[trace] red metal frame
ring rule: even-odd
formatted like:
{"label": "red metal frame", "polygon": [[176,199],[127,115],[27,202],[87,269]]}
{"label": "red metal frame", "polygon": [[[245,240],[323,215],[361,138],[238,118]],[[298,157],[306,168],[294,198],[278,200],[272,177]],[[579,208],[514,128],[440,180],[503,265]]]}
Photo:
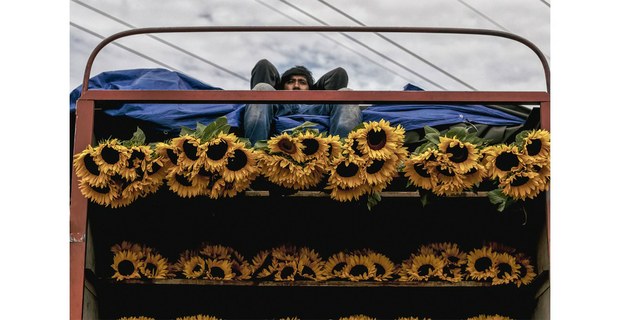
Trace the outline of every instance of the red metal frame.
{"label": "red metal frame", "polygon": [[[196,103],[297,102],[331,103],[336,102],[349,103],[446,103],[495,104],[540,104],[541,127],[550,131],[550,78],[549,67],[541,51],[528,40],[509,33],[491,30],[450,28],[350,27],[172,27],[170,28],[149,28],[135,29],[115,34],[104,40],[94,49],[87,63],[83,81],[83,92],[77,103],[75,129],[74,154],[79,153],[92,143],[95,104],[101,101],[182,103]],[[217,90],[197,91],[119,90],[88,90],[88,83],[93,62],[98,52],[107,44],[122,37],[150,33],[170,33],[173,32],[354,32],[441,33],[486,35],[507,38],[523,43],[534,51],[540,59],[543,66],[548,91],[532,92],[514,92],[480,91],[470,92],[436,91],[299,91],[223,91]],[[78,180],[74,171],[72,175],[70,217],[70,319],[82,319],[83,304],[87,217],[88,201],[79,191]],[[549,198],[547,194],[547,234],[549,238]]]}

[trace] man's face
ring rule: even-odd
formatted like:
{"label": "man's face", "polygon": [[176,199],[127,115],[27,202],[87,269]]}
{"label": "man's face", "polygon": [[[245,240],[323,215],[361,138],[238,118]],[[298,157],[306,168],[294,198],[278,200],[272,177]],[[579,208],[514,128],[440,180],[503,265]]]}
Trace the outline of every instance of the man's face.
{"label": "man's face", "polygon": [[310,88],[308,83],[305,77],[303,76],[297,75],[293,75],[285,82],[283,86],[284,90],[309,90]]}

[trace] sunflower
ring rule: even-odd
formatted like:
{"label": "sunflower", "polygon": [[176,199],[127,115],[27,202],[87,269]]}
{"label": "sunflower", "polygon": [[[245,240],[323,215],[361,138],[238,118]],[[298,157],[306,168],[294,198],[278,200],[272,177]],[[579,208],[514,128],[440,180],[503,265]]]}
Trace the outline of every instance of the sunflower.
{"label": "sunflower", "polygon": [[91,185],[96,187],[100,187],[106,185],[110,181],[110,176],[104,173],[102,173],[94,159],[97,154],[97,151],[89,145],[86,149],[79,153],[74,156],[73,166],[75,170],[76,174],[80,181],[84,181]]}
{"label": "sunflower", "polygon": [[298,256],[301,258],[306,258],[310,260],[311,261],[321,261],[322,259],[318,252],[317,252],[313,249],[311,249],[307,247],[301,247],[298,251]]}
{"label": "sunflower", "polygon": [[343,188],[345,187],[350,188],[358,187],[366,181],[365,171],[361,169],[367,164],[363,158],[355,156],[343,156],[333,160],[333,166],[330,170],[330,174],[328,180],[328,185],[334,185]]}
{"label": "sunflower", "polygon": [[357,148],[371,159],[382,159],[384,160],[389,158],[404,144],[404,128],[399,125],[396,127],[391,127],[389,122],[382,119],[379,121],[372,121],[363,123],[364,128],[358,129],[356,139],[358,143]]}
{"label": "sunflower", "polygon": [[378,159],[370,160],[369,164],[364,167],[366,174],[366,180],[370,186],[386,186],[392,181],[394,177],[398,176],[398,171],[397,166],[398,162],[398,157],[394,153],[392,156],[386,159]]}
{"label": "sunflower", "polygon": [[132,146],[128,148],[129,156],[127,162],[127,166],[120,169],[119,173],[124,179],[131,180],[136,180],[144,174],[151,159],[151,149],[147,146],[141,145],[136,146]]}
{"label": "sunflower", "polygon": [[284,261],[278,263],[275,267],[274,281],[294,281],[295,277],[298,272],[298,263],[295,261]]}
{"label": "sunflower", "polygon": [[461,267],[452,265],[450,264],[445,264],[438,276],[440,280],[448,281],[453,283],[457,283],[463,280],[464,276],[463,272]]}
{"label": "sunflower", "polygon": [[320,281],[328,279],[324,268],[325,263],[317,259],[312,259],[305,255],[299,257],[297,264],[297,275],[300,279],[307,280],[311,280]]}
{"label": "sunflower", "polygon": [[247,185],[258,175],[257,160],[253,150],[247,148],[241,143],[235,143],[231,148],[230,156],[227,163],[222,167],[221,174],[226,182],[230,182],[243,183],[248,182]]}
{"label": "sunflower", "polygon": [[440,152],[445,153],[450,164],[456,172],[463,173],[467,172],[474,167],[480,157],[480,153],[474,144],[468,142],[464,142],[454,137],[453,138],[441,136],[439,140],[438,148]]}
{"label": "sunflower", "polygon": [[341,279],[346,277],[343,273],[344,269],[347,265],[347,255],[343,252],[339,252],[335,254],[328,258],[325,264],[324,268],[327,275],[328,279],[337,278]]}
{"label": "sunflower", "polygon": [[123,250],[114,254],[113,263],[111,266],[114,271],[114,275],[111,277],[119,281],[126,279],[131,279],[140,278],[139,270],[143,267],[143,261],[141,261],[139,255],[135,252],[127,250]]}
{"label": "sunflower", "polygon": [[209,170],[215,171],[219,171],[225,166],[228,161],[232,151],[232,146],[237,142],[238,138],[233,134],[226,134],[221,131],[218,135],[206,142],[204,145],[207,151],[202,154],[204,158],[203,160],[205,164],[206,162],[205,168]]}
{"label": "sunflower", "polygon": [[519,288],[522,285],[527,285],[531,283],[534,279],[536,275],[534,268],[531,263],[529,259],[522,255],[518,255],[514,258],[516,263],[519,267],[516,274],[517,276],[514,282]]}
{"label": "sunflower", "polygon": [[116,208],[125,207],[132,203],[140,196],[140,192],[138,191],[131,191],[123,190],[122,195],[119,197],[112,199],[110,206],[112,208]]}
{"label": "sunflower", "polygon": [[368,252],[367,256],[372,263],[373,263],[375,267],[375,271],[374,280],[379,281],[384,281],[391,280],[395,273],[395,266],[393,262],[386,256],[382,254],[374,252]]}
{"label": "sunflower", "polygon": [[176,166],[171,168],[166,176],[167,184],[171,190],[179,196],[185,198],[195,197],[203,192],[203,189],[196,178],[192,177],[190,173],[189,173],[180,166]]}
{"label": "sunflower", "polygon": [[178,317],[174,320],[221,320],[221,319],[214,316],[199,314],[197,315],[181,317]]}
{"label": "sunflower", "polygon": [[432,278],[440,275],[444,266],[445,266],[445,262],[441,259],[435,255],[426,254],[428,255],[416,255],[410,260],[411,262],[410,268],[404,271],[407,276],[405,281],[427,281]]}
{"label": "sunflower", "polygon": [[497,274],[497,253],[493,251],[490,247],[486,246],[479,249],[475,249],[467,254],[467,263],[466,270],[468,273],[470,278],[476,280],[485,280],[494,278]]}
{"label": "sunflower", "polygon": [[437,178],[434,172],[437,150],[429,149],[418,155],[411,154],[409,158],[405,161],[405,165],[404,169],[405,175],[412,184],[426,190],[432,190],[437,184]]}
{"label": "sunflower", "polygon": [[297,162],[302,162],[305,156],[303,152],[304,145],[301,143],[297,137],[292,136],[285,132],[277,136],[270,138],[267,143],[268,143],[269,151],[272,154],[281,154],[285,155],[289,157],[293,160]]}
{"label": "sunflower", "polygon": [[140,271],[146,278],[157,279],[165,279],[168,274],[168,261],[159,254],[147,254],[145,257],[144,263],[140,269]]}
{"label": "sunflower", "polygon": [[356,314],[358,315],[353,315],[346,317],[340,317],[339,320],[376,320],[376,318],[374,318],[361,314]]}
{"label": "sunflower", "polygon": [[439,249],[441,257],[445,259],[447,265],[457,267],[464,266],[467,262],[467,254],[459,249],[458,245],[453,243],[445,243],[447,244]]}
{"label": "sunflower", "polygon": [[188,279],[196,279],[201,277],[205,274],[206,268],[205,260],[202,258],[197,256],[193,256],[188,260],[184,261],[183,268],[183,275]]}
{"label": "sunflower", "polygon": [[119,244],[115,244],[110,248],[111,252],[115,254],[126,250],[134,252],[140,254],[140,258],[142,254],[142,247],[140,244],[129,242],[131,241],[123,241]]}
{"label": "sunflower", "polygon": [[189,263],[190,260],[194,257],[198,257],[199,255],[198,253],[192,250],[184,250],[179,256],[179,257],[175,263],[170,266],[170,271],[174,273],[176,273],[180,276],[184,271],[184,269],[185,265]]}
{"label": "sunflower", "polygon": [[510,145],[500,144],[487,147],[482,151],[485,156],[484,160],[488,175],[490,179],[501,178],[512,172],[520,170],[523,166],[524,160],[516,145]]}
{"label": "sunflower", "polygon": [[516,251],[518,250],[513,247],[494,241],[488,241],[490,242],[485,242],[485,246],[491,248],[494,252],[501,253],[507,253],[513,255],[514,255],[518,252]]}
{"label": "sunflower", "polygon": [[236,280],[246,280],[251,278],[252,271],[251,267],[248,262],[244,260],[240,261],[236,260],[232,260],[231,262],[231,266],[233,274],[234,274],[233,278]]}
{"label": "sunflower", "polygon": [[330,197],[332,199],[340,202],[344,202],[356,200],[356,201],[360,199],[360,197],[366,194],[369,194],[372,190],[371,186],[367,184],[363,184],[356,187],[349,187],[327,186],[326,189],[330,190],[331,188]]}
{"label": "sunflower", "polygon": [[300,318],[296,317],[287,317],[283,318],[279,318],[279,320],[301,320]]}
{"label": "sunflower", "polygon": [[114,199],[118,197],[120,193],[119,187],[115,184],[111,182],[109,184],[98,187],[92,186],[86,181],[80,181],[79,186],[80,191],[84,196],[87,199],[100,205],[108,206],[112,203]]}
{"label": "sunflower", "polygon": [[346,261],[346,265],[342,272],[343,276],[349,280],[353,281],[368,280],[374,278],[376,274],[376,268],[374,263],[367,256],[363,255],[349,255]]}
{"label": "sunflower", "polygon": [[168,163],[174,166],[179,166],[179,155],[183,151],[179,148],[174,146],[169,143],[164,142],[160,142],[155,145],[155,151],[160,158],[166,163]]}
{"label": "sunflower", "polygon": [[499,186],[504,194],[515,199],[525,200],[527,198],[532,199],[547,187],[543,180],[538,179],[539,175],[533,171],[525,170],[511,173],[499,180]]}
{"label": "sunflower", "polygon": [[492,280],[492,285],[507,284],[513,282],[518,278],[518,271],[520,268],[520,266],[516,264],[516,260],[515,257],[507,253],[497,253],[497,274]]}
{"label": "sunflower", "polygon": [[118,139],[109,139],[102,142],[95,148],[96,152],[93,158],[94,162],[98,165],[100,171],[106,174],[111,174],[120,172],[121,169],[127,166],[129,155],[129,151],[126,147],[122,145]]}
{"label": "sunflower", "polygon": [[297,140],[299,141],[302,146],[302,152],[304,155],[304,161],[317,160],[323,160],[328,158],[328,150],[330,147],[328,140],[323,137],[315,134],[309,130],[296,136]]}
{"label": "sunflower", "polygon": [[270,250],[264,250],[257,253],[252,259],[251,263],[251,267],[252,273],[255,278],[266,278],[272,275],[275,270],[273,266],[275,263]]}
{"label": "sunflower", "polygon": [[212,245],[203,243],[199,250],[200,254],[204,255],[204,257],[209,259],[226,260],[232,260],[232,254],[235,250],[230,247],[219,245]]}
{"label": "sunflower", "polygon": [[200,140],[196,137],[188,134],[184,134],[184,135],[174,138],[171,140],[170,144],[177,152],[178,157],[177,164],[185,169],[193,169],[195,165],[201,157],[201,156],[204,151],[204,146],[202,146]]}
{"label": "sunflower", "polygon": [[339,136],[337,135],[328,135],[328,136],[324,138],[328,146],[327,151],[326,149],[328,159],[331,160],[341,155],[343,149],[343,145],[341,140]]}
{"label": "sunflower", "polygon": [[523,152],[530,157],[536,162],[548,162],[550,155],[550,133],[545,130],[532,130],[527,133],[523,138],[522,142]]}
{"label": "sunflower", "polygon": [[229,280],[233,279],[234,275],[230,261],[226,260],[206,259],[205,262],[206,267],[205,268],[205,274],[204,278],[212,280]]}
{"label": "sunflower", "polygon": [[437,183],[432,190],[435,194],[440,195],[453,195],[461,193],[466,189],[467,185],[464,181],[464,175],[458,172],[453,168],[446,166],[438,165],[434,170],[438,182]]}
{"label": "sunflower", "polygon": [[399,320],[431,320],[427,318],[422,318],[422,319],[418,317],[414,317],[410,316],[412,317],[400,317],[396,319]]}
{"label": "sunflower", "polygon": [[140,316],[134,317],[136,316],[131,316],[129,317],[122,317],[118,319],[121,320],[155,320],[155,318],[148,317],[144,316]]}
{"label": "sunflower", "polygon": [[469,189],[476,185],[480,184],[486,177],[486,167],[480,163],[476,163],[469,171],[465,172],[462,176],[462,182],[465,189]]}

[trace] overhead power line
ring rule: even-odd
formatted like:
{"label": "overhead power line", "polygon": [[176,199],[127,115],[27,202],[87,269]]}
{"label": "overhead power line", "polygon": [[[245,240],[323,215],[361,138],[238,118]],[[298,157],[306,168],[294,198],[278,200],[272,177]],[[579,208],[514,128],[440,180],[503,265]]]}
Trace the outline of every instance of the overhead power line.
{"label": "overhead power line", "polygon": [[[215,63],[186,50],[174,44],[162,39],[159,37],[150,34],[146,35],[164,44],[188,55],[212,66],[218,69],[236,77],[249,83],[250,79],[232,71]],[[78,0],[71,0],[74,2],[91,10],[96,12],[125,26],[131,28],[137,28],[137,27],[126,22],[103,11],[86,4]]]}
{"label": "overhead power line", "polygon": [[[382,53],[372,48],[360,41],[350,36],[345,33],[340,32],[341,35],[352,41],[376,54],[385,59],[397,65],[415,75],[430,83],[435,86],[444,90],[448,89],[422,75],[417,72]],[[326,26],[331,26],[323,21],[310,14],[298,7],[290,3],[285,0],[280,1],[284,3],[305,15],[322,24]]]}
{"label": "overhead power line", "polygon": [[[125,46],[118,43],[112,43],[112,44],[117,46],[150,61],[161,66],[169,69],[175,71],[179,71],[179,70],[173,67],[153,58],[139,52],[130,48]],[[76,28],[92,35],[96,37],[101,39],[105,39],[106,37],[96,33],[84,27],[79,25],[72,22],[70,22],[70,25]]]}
{"label": "overhead power line", "polygon": [[[407,81],[411,81],[397,72],[387,67],[365,55],[357,51],[350,47],[345,45],[341,42],[337,41],[337,40],[322,33],[319,33],[319,35],[337,44],[338,45],[343,47],[355,54],[371,62],[379,67],[384,69],[393,74]],[[290,19],[291,20],[296,22],[300,25],[306,26],[306,24],[299,20],[266,3],[265,3],[260,0],[256,0],[256,1],[274,11]]]}
{"label": "overhead power line", "polygon": [[[391,39],[379,33],[375,32],[374,34],[402,50],[415,57],[421,61],[454,80],[472,90],[477,91],[477,89],[446,71],[417,54],[404,47]],[[348,18],[356,23],[361,26],[365,26],[367,25],[339,9],[323,0],[317,0],[327,6],[333,10]]]}
{"label": "overhead power line", "polygon": [[549,8],[550,6],[551,5],[547,2],[543,0],[539,0],[548,6]]}

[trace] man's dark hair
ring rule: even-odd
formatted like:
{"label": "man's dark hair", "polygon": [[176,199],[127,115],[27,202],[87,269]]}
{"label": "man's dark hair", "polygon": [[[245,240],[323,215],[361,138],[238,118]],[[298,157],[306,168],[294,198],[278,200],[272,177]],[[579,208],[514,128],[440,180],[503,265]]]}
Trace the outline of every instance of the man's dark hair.
{"label": "man's dark hair", "polygon": [[284,88],[284,84],[294,75],[303,76],[305,77],[307,81],[309,86],[312,87],[314,83],[314,79],[310,70],[303,66],[296,66],[294,67],[289,69],[283,73],[280,83],[277,89],[280,90]]}

